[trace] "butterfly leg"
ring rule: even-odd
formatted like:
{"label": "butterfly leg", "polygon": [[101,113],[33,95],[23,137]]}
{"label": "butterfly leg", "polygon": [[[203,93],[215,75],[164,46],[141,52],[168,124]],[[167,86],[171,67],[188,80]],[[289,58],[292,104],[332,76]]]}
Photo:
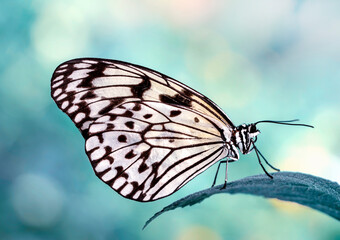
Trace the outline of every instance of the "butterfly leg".
{"label": "butterfly leg", "polygon": [[223,187],[222,186],[221,190],[226,188],[227,183],[228,179],[228,161],[226,161],[226,166],[225,181]]}
{"label": "butterfly leg", "polygon": [[262,163],[259,155],[258,150],[255,146],[253,143],[253,145],[255,150],[256,156],[257,154],[258,161],[261,167],[265,173],[269,178],[273,179],[273,176],[268,173],[264,167]]}
{"label": "butterfly leg", "polygon": [[215,175],[213,183],[211,187],[214,187],[215,185],[219,170],[221,164],[223,163],[227,163],[227,160],[222,160],[224,161],[220,161]]}
{"label": "butterfly leg", "polygon": [[280,171],[280,169],[273,167],[262,154],[256,146],[256,150],[259,154],[264,160],[268,166],[270,166],[273,170]]}

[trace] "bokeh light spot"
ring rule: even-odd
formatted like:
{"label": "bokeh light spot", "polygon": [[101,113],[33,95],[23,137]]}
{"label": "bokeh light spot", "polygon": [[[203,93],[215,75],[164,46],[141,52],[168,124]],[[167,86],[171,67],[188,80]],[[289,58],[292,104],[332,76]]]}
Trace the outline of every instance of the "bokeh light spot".
{"label": "bokeh light spot", "polygon": [[213,240],[221,240],[222,238],[216,232],[209,228],[201,226],[192,226],[194,227],[187,228],[180,233],[176,240],[208,240],[206,239]]}
{"label": "bokeh light spot", "polygon": [[11,201],[16,213],[23,223],[35,227],[47,227],[53,225],[57,221],[61,214],[63,206],[63,192],[57,183],[52,179],[39,175],[29,173],[19,176],[13,183],[11,190]]}
{"label": "bokeh light spot", "polygon": [[283,160],[279,161],[280,165],[278,167],[285,171],[291,171],[307,173],[335,181],[340,182],[340,174],[339,176],[340,168],[340,159],[334,155],[321,145],[315,145],[306,143],[306,145],[297,144],[288,146],[284,155]]}
{"label": "bokeh light spot", "polygon": [[305,213],[305,212],[308,208],[302,205],[292,202],[284,201],[276,199],[269,199],[269,202],[276,208],[281,211],[285,212],[289,214],[295,215],[299,215]]}
{"label": "bokeh light spot", "polygon": [[38,56],[44,60],[53,62],[62,60],[68,58],[73,58],[81,54],[87,46],[89,38],[89,24],[84,17],[75,4],[71,4],[68,2],[59,1],[61,2],[54,2],[46,5],[44,10],[38,17],[33,29],[32,34],[33,43]]}

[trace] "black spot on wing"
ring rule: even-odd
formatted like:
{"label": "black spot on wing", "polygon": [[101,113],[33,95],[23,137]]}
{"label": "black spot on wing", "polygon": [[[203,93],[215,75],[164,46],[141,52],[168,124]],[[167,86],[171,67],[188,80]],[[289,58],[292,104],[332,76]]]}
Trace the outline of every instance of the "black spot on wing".
{"label": "black spot on wing", "polygon": [[175,117],[181,114],[181,111],[179,110],[173,110],[171,111],[170,112],[170,117]]}
{"label": "black spot on wing", "polygon": [[137,155],[132,151],[134,150],[130,150],[125,156],[126,159],[131,159]]}
{"label": "black spot on wing", "polygon": [[141,104],[139,103],[135,103],[134,107],[131,109],[134,111],[140,111],[141,109]]}
{"label": "black spot on wing", "polygon": [[152,117],[152,114],[145,114],[143,117],[146,119],[148,119]]}
{"label": "black spot on wing", "polygon": [[118,141],[121,142],[126,142],[127,141],[127,137],[125,135],[122,135],[118,136]]}
{"label": "black spot on wing", "polygon": [[133,121],[129,121],[124,124],[130,129],[133,129],[134,127],[134,122]]}
{"label": "black spot on wing", "polygon": [[129,175],[125,172],[124,172],[119,176],[124,178],[127,179],[128,179]]}
{"label": "black spot on wing", "polygon": [[115,167],[116,172],[117,170],[117,174],[115,178],[113,179],[116,179],[123,173],[124,169],[122,166],[117,166],[118,167]]}
{"label": "black spot on wing", "polygon": [[179,94],[177,94],[174,96],[167,95],[165,94],[161,94],[159,97],[161,102],[169,104],[178,105],[187,107],[191,107],[191,99],[187,97],[185,97]]}
{"label": "black spot on wing", "polygon": [[185,95],[187,97],[191,97],[193,94],[193,92],[188,89],[184,88],[183,88],[182,92],[184,96]]}
{"label": "black spot on wing", "polygon": [[98,96],[91,91],[89,91],[81,97],[80,100],[85,100],[92,99],[97,97]]}
{"label": "black spot on wing", "polygon": [[93,81],[89,81],[89,78],[86,78],[82,80],[77,86],[77,88],[91,88],[93,87],[92,82]]}
{"label": "black spot on wing", "polygon": [[142,162],[138,169],[138,172],[141,173],[148,169],[147,165],[143,162],[143,164]]}
{"label": "black spot on wing", "polygon": [[130,118],[134,115],[133,114],[131,111],[127,110],[124,114],[120,115],[122,116]]}
{"label": "black spot on wing", "polygon": [[114,129],[115,127],[116,126],[112,123],[108,123],[106,124],[107,126],[106,130],[109,131]]}
{"label": "black spot on wing", "polygon": [[110,121],[112,121],[116,120],[117,116],[116,114],[109,114],[110,118]]}
{"label": "black spot on wing", "polygon": [[106,155],[112,152],[112,148],[109,146],[105,146],[105,149],[104,147],[106,154],[104,155]]}
{"label": "black spot on wing", "polygon": [[151,147],[150,149],[141,153],[140,158],[144,160],[148,159],[150,155],[151,151]]}
{"label": "black spot on wing", "polygon": [[103,108],[98,112],[99,114],[103,115],[110,111],[114,108],[119,104],[123,102],[123,99],[112,99],[110,102],[110,104]]}
{"label": "black spot on wing", "polygon": [[144,80],[139,84],[134,86],[133,85],[131,90],[135,97],[140,98],[142,98],[143,94],[146,90],[150,89],[151,85],[151,83],[149,77],[145,76],[141,76],[141,78]]}
{"label": "black spot on wing", "polygon": [[103,143],[104,141],[103,135],[101,134],[100,134],[97,136],[100,143]]}

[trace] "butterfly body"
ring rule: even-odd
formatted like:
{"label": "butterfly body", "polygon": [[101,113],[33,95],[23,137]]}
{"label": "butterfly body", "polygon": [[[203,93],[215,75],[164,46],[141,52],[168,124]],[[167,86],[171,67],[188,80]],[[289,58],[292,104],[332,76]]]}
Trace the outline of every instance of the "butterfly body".
{"label": "butterfly body", "polygon": [[256,141],[255,138],[260,132],[256,127],[254,124],[250,124],[246,125],[247,124],[242,124],[234,129],[232,132],[232,141],[234,145],[238,147],[242,154],[247,154],[251,152],[251,148],[252,144]]}
{"label": "butterfly body", "polygon": [[183,84],[165,75],[150,69],[129,63],[113,60],[89,58],[71,60],[60,65],[54,72],[51,82],[51,94],[60,109],[68,115],[78,128],[85,139],[85,149],[96,175],[104,182],[124,197],[139,201],[152,201],[169,195],[178,190],[193,178],[220,160],[226,158],[231,162],[239,159],[238,148],[243,154],[250,153],[252,144],[259,133],[254,124],[235,126],[223,111],[208,98]]}

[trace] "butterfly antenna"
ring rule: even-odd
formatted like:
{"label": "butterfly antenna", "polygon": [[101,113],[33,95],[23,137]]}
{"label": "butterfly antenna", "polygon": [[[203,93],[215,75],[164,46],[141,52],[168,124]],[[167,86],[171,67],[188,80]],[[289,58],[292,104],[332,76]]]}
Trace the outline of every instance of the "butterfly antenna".
{"label": "butterfly antenna", "polygon": [[259,121],[253,124],[256,125],[260,123],[270,123],[286,125],[297,126],[302,126],[307,127],[314,128],[314,126],[306,124],[302,124],[292,123],[290,122],[295,122],[300,120],[298,119],[293,119],[293,120],[277,121],[269,120],[265,120]]}
{"label": "butterfly antenna", "polygon": [[[258,159],[259,163],[263,170],[269,178],[273,179],[273,176],[269,174],[262,164],[259,153],[257,149],[254,144],[253,142],[254,149]],[[268,163],[267,160],[266,163]],[[270,164],[269,165],[270,167]]]}

